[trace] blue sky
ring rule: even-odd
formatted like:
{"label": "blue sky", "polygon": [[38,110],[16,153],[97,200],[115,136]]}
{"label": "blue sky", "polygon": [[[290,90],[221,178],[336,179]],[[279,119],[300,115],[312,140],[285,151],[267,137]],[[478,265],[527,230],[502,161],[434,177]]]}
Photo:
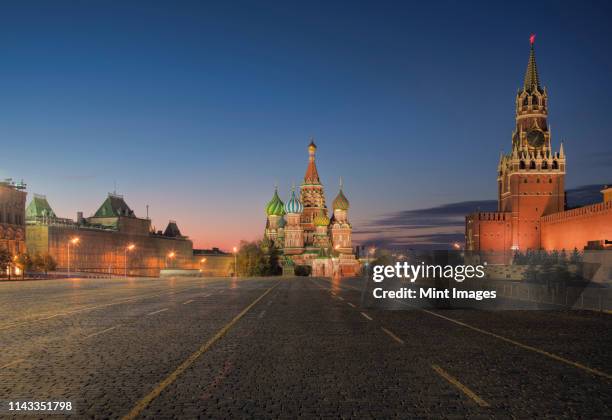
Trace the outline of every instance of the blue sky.
{"label": "blue sky", "polygon": [[567,187],[610,182],[612,106],[611,6],[605,2],[416,2],[95,2],[22,2],[4,3],[0,15],[0,140],[2,144],[0,176],[26,180],[29,192],[46,194],[59,216],[73,217],[78,209],[92,214],[115,184],[138,215],[144,216],[146,203],[159,229],[171,218],[200,246],[230,247],[241,239],[253,239],[263,233],[264,207],[277,182],[285,199],[292,182],[299,183],[306,168],[308,138],[313,135],[318,145],[318,168],[331,202],[342,175],[356,230],[399,212],[495,198],[495,170],[499,151],[509,149],[514,113],[514,95],[521,84],[527,62],[529,33],[536,33],[537,58],[541,79],[549,92],[553,144],[563,139],[568,157]]}

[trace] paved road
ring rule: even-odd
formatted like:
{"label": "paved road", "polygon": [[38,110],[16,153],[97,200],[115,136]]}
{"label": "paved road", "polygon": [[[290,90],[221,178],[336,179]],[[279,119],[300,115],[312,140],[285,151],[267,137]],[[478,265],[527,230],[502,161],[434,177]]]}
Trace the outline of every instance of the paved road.
{"label": "paved road", "polygon": [[438,418],[444,417],[555,418],[602,418],[612,416],[612,316],[593,312],[553,311],[385,310],[360,307],[360,280],[330,282],[324,279],[298,278],[289,279],[265,278],[233,281],[226,279],[61,280],[0,284],[0,401],[72,401],[77,417],[208,418],[385,417]]}

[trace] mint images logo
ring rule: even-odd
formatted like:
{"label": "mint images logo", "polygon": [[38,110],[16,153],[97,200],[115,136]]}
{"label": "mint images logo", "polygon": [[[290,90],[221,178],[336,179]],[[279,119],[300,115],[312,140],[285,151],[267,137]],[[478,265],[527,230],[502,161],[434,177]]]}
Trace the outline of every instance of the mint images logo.
{"label": "mint images logo", "polygon": [[477,278],[480,279],[485,276],[486,261],[483,265],[431,265],[423,263],[419,264],[410,264],[406,262],[398,262],[394,265],[377,265],[373,267],[373,281],[377,282],[381,282],[386,279],[398,278],[410,280],[413,284],[418,278],[427,279],[453,279],[458,282],[462,282],[467,279]]}

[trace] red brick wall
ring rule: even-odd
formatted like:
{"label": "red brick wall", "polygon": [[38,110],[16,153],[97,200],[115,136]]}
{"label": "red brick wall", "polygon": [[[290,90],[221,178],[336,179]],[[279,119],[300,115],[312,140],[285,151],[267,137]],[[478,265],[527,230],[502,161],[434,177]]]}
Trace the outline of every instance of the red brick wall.
{"label": "red brick wall", "polygon": [[543,217],[541,221],[542,236],[541,238],[542,248],[549,250],[559,250],[563,249],[570,250],[576,248],[581,250],[586,246],[588,241],[607,240],[612,240],[612,202],[595,204],[550,215]]}

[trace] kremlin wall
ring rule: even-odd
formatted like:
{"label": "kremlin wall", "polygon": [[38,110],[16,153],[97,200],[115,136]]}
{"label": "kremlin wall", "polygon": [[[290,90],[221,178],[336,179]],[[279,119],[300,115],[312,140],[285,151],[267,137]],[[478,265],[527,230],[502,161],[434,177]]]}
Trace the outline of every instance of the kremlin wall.
{"label": "kremlin wall", "polygon": [[523,86],[518,92],[516,98],[516,125],[512,135],[512,148],[509,154],[501,155],[498,165],[498,212],[478,212],[466,216],[465,227],[466,251],[478,254],[490,263],[509,263],[515,253],[542,249],[548,251],[557,250],[612,249],[609,243],[612,238],[612,188],[604,187],[602,191],[602,202],[574,209],[565,209],[565,178],[567,162],[563,144],[555,151],[552,145],[552,137],[548,121],[548,91],[541,86],[537,69],[533,39]]}

